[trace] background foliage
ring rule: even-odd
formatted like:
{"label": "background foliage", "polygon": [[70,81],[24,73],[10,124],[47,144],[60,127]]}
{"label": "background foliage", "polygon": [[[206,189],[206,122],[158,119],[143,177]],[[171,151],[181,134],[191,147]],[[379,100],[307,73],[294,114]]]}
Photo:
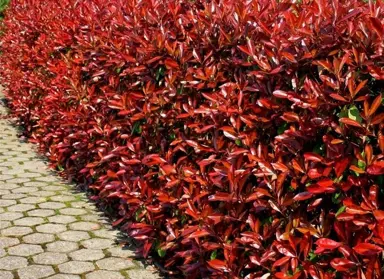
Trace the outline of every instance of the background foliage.
{"label": "background foliage", "polygon": [[383,278],[384,216],[384,138],[383,81],[384,77],[383,38],[383,1],[331,0],[274,1],[268,0],[233,1],[149,0],[50,0],[14,0],[7,11],[1,43],[0,71],[12,109],[32,141],[38,143],[55,168],[93,190],[95,199],[114,211],[118,217],[115,223],[141,244],[139,252],[146,256],[156,257],[163,271],[189,278]]}

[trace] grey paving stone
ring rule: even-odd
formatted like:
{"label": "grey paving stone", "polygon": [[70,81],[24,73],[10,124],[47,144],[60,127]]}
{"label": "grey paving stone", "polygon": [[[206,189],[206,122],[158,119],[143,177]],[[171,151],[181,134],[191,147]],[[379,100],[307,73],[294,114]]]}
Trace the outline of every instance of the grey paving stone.
{"label": "grey paving stone", "polygon": [[68,231],[58,234],[58,237],[63,240],[70,241],[79,241],[87,239],[91,238],[90,237],[90,236],[87,232],[79,231]]}
{"label": "grey paving stone", "polygon": [[91,239],[85,240],[80,243],[85,247],[89,249],[106,249],[111,247],[114,243],[114,241],[110,239],[93,238]]}
{"label": "grey paving stone", "polygon": [[[66,188],[62,186],[50,185],[48,186],[44,186],[43,189],[49,191],[53,191],[57,192],[59,191],[63,191],[67,190]],[[52,199],[55,197],[52,197],[51,200],[58,201],[68,201],[66,200],[62,200]]]}
{"label": "grey paving stone", "polygon": [[[57,195],[59,196],[55,196],[51,197],[52,202],[53,201],[62,202],[67,202],[75,200],[75,197],[67,195]],[[56,187],[58,186],[53,186]]]}
{"label": "grey paving stone", "polygon": [[67,230],[66,226],[61,224],[44,224],[36,227],[36,231],[44,233],[59,233],[63,232]]}
{"label": "grey paving stone", "polygon": [[0,189],[0,196],[3,196],[11,193],[10,190],[6,190]]}
{"label": "grey paving stone", "polygon": [[56,275],[46,278],[49,279],[81,279],[81,277],[77,275],[67,274],[56,274]]}
{"label": "grey paving stone", "polygon": [[16,184],[10,183],[4,183],[6,184],[2,184],[1,188],[5,190],[12,190],[18,188],[22,187],[21,186]]}
{"label": "grey paving stone", "polygon": [[60,209],[65,207],[67,206],[63,203],[57,202],[48,202],[44,203],[40,203],[39,206],[40,208],[49,209]]}
{"label": "grey paving stone", "polygon": [[39,217],[26,217],[19,219],[15,221],[14,222],[15,225],[26,226],[33,226],[37,225],[42,224],[45,222],[43,218]]}
{"label": "grey paving stone", "polygon": [[48,218],[49,222],[54,223],[64,224],[68,224],[71,223],[76,222],[77,219],[75,217],[66,215],[57,215]]}
{"label": "grey paving stone", "polygon": [[[7,182],[10,183],[20,184],[25,183],[30,181],[30,179],[28,178],[11,178],[13,179],[8,179]],[[19,165],[15,165],[13,166],[17,166]]]}
{"label": "grey paving stone", "polygon": [[111,255],[115,257],[130,258],[135,257],[135,252],[129,249],[125,248],[118,247],[108,248],[107,250]]}
{"label": "grey paving stone", "polygon": [[2,195],[2,199],[9,200],[7,199],[12,200],[16,200],[21,199],[27,197],[27,195],[26,194],[18,193],[10,193],[12,194],[7,194],[3,196]]}
{"label": "grey paving stone", "polygon": [[69,260],[66,254],[62,253],[49,252],[45,252],[45,253],[40,254],[33,257],[33,261],[38,264],[51,265],[56,265],[61,264]]}
{"label": "grey paving stone", "polygon": [[22,187],[18,188],[11,190],[12,193],[29,193],[38,192],[39,189],[35,187]]}
{"label": "grey paving stone", "polygon": [[40,197],[47,197],[54,196],[55,194],[55,192],[49,191],[38,191],[36,192],[31,192],[30,195]]}
{"label": "grey paving stone", "polygon": [[43,244],[51,242],[53,242],[55,239],[54,235],[50,234],[39,233],[35,233],[23,237],[23,242],[31,244]]}
{"label": "grey paving stone", "polygon": [[0,239],[0,248],[5,248],[9,247],[14,246],[20,243],[20,242],[17,238],[5,237],[1,236]]}
{"label": "grey paving stone", "polygon": [[97,261],[96,264],[100,269],[116,271],[130,268],[135,267],[137,266],[129,259],[126,259],[114,257],[110,257],[108,258],[107,258]]}
{"label": "grey paving stone", "polygon": [[0,175],[0,181],[10,180],[10,179],[14,178],[13,175],[9,175],[3,174],[4,175]]}
{"label": "grey paving stone", "polygon": [[5,229],[1,231],[1,235],[6,236],[14,236],[19,237],[32,233],[33,231],[30,227],[14,226],[15,227],[10,227]]}
{"label": "grey paving stone", "polygon": [[69,225],[69,228],[73,230],[86,231],[92,231],[96,230],[100,228],[100,224],[89,222],[77,222]]}
{"label": "grey paving stone", "polygon": [[17,202],[15,200],[1,199],[0,202],[0,207],[7,207],[13,205],[15,205]]}
{"label": "grey paving stone", "polygon": [[7,221],[12,221],[23,217],[24,215],[22,213],[16,212],[5,212],[0,214],[0,220]]}
{"label": "grey paving stone", "polygon": [[117,237],[118,233],[116,230],[100,229],[102,230],[98,230],[91,232],[96,236],[102,238],[115,239]]}
{"label": "grey paving stone", "polygon": [[[42,175],[38,173],[19,173],[18,172],[17,177],[22,178],[34,178],[39,177]],[[25,160],[22,158],[21,158],[21,159]]]}
{"label": "grey paving stone", "polygon": [[102,217],[94,214],[87,214],[85,215],[81,215],[79,216],[81,220],[86,221],[100,222],[100,221]]}
{"label": "grey paving stone", "polygon": [[22,256],[29,256],[37,254],[44,252],[44,251],[40,245],[24,244],[19,244],[19,245],[11,247],[8,249],[8,253],[9,255]]}
{"label": "grey paving stone", "polygon": [[68,255],[73,259],[71,260],[84,261],[94,261],[99,260],[105,257],[105,255],[102,250],[86,249],[80,249],[82,250],[78,250],[71,253]]}
{"label": "grey paving stone", "polygon": [[28,263],[27,259],[23,257],[13,256],[5,256],[7,257],[0,258],[0,270],[14,270],[22,268],[27,266],[28,264]]}
{"label": "grey paving stone", "polygon": [[32,181],[29,182],[27,182],[23,184],[24,186],[31,187],[42,187],[50,185],[44,182]]}
{"label": "grey paving stone", "polygon": [[92,205],[84,201],[75,201],[77,202],[72,202],[71,205],[72,208],[90,208]]}
{"label": "grey paving stone", "polygon": [[0,219],[0,229],[4,229],[13,225],[12,224],[10,221],[1,221]]}
{"label": "grey paving stone", "polygon": [[57,252],[66,253],[74,251],[78,249],[79,249],[79,245],[75,242],[63,241],[57,241],[47,244],[47,251],[53,252]]}
{"label": "grey paving stone", "polygon": [[30,204],[18,204],[8,207],[8,211],[17,212],[26,212],[35,208],[35,206]]}
{"label": "grey paving stone", "polygon": [[155,273],[147,270],[141,269],[132,269],[127,271],[129,278],[138,279],[157,279],[161,277]]}
{"label": "grey paving stone", "polygon": [[45,202],[46,200],[46,198],[42,197],[26,197],[28,198],[24,198],[20,200],[20,203],[35,204],[42,203],[40,202]]}
{"label": "grey paving stone", "polygon": [[14,279],[14,277],[12,273],[8,271],[0,271],[0,278],[3,279]]}
{"label": "grey paving stone", "polygon": [[64,273],[75,274],[83,274],[94,270],[95,268],[94,264],[89,262],[75,261],[69,261],[71,262],[64,263],[58,266],[59,271]]}
{"label": "grey paving stone", "polygon": [[53,268],[51,266],[37,265],[31,265],[29,266],[18,270],[18,274],[20,278],[21,279],[37,279],[44,278],[51,275],[55,273]]}
{"label": "grey paving stone", "polygon": [[61,214],[68,215],[76,216],[80,215],[87,214],[87,211],[83,209],[69,208],[63,208],[65,209],[61,209],[60,212]]}
{"label": "grey paving stone", "polygon": [[55,215],[55,211],[50,209],[37,209],[35,210],[29,211],[27,214],[30,216],[42,217],[46,217]]}
{"label": "grey paving stone", "polygon": [[118,272],[111,271],[97,270],[86,275],[85,279],[124,279],[124,276],[122,275]]}
{"label": "grey paving stone", "polygon": [[59,180],[59,179],[53,176],[46,176],[42,177],[36,178],[37,181],[50,182],[58,182]]}

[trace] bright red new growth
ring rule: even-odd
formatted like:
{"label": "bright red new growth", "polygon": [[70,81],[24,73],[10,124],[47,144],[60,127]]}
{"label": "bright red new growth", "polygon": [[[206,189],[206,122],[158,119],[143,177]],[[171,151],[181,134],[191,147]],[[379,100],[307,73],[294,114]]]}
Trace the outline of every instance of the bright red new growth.
{"label": "bright red new growth", "polygon": [[381,0],[287,0],[49,0],[13,0],[2,23],[0,71],[10,106],[32,141],[38,143],[55,168],[94,191],[94,199],[114,210],[117,225],[140,243],[140,254],[155,257],[164,270],[189,278],[350,278],[382,278],[384,238],[384,111],[383,107],[384,63],[384,6]]}

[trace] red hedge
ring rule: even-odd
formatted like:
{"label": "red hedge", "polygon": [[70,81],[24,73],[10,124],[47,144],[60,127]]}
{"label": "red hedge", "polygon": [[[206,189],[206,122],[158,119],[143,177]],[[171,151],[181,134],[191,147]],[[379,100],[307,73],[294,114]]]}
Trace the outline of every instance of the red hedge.
{"label": "red hedge", "polygon": [[193,278],[383,278],[384,218],[384,113],[382,96],[384,75],[384,6],[382,1],[332,0],[236,0],[49,0],[14,0],[6,14],[1,42],[1,72],[11,107],[33,141],[40,144],[56,168],[96,191],[98,199],[117,211],[121,218],[117,221],[128,234],[142,243],[141,254],[157,256],[165,270]]}

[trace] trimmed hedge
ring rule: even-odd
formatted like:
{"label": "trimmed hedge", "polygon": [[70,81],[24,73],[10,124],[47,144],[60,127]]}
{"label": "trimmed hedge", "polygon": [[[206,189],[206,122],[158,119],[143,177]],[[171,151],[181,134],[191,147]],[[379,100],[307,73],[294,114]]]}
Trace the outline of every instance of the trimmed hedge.
{"label": "trimmed hedge", "polygon": [[145,256],[153,255],[168,273],[194,278],[383,278],[384,218],[384,112],[383,105],[384,55],[384,6],[382,1],[332,0],[248,0],[186,0],[13,0],[6,13],[1,40],[0,71],[12,109],[32,141],[39,144],[55,168],[93,190],[95,199],[113,209],[119,216],[115,224],[141,243],[139,252]]}

